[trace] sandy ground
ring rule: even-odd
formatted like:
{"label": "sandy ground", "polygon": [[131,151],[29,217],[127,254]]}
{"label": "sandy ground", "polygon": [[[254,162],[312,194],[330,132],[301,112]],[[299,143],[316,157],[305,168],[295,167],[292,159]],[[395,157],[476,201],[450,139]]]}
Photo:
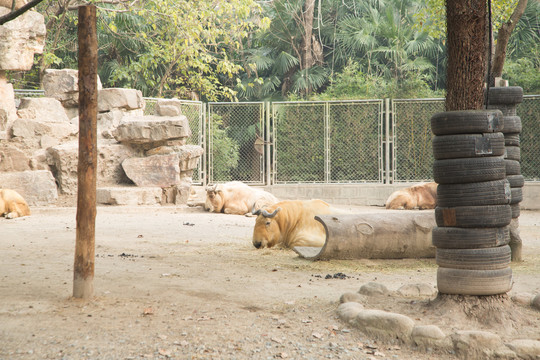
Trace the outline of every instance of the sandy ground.
{"label": "sandy ground", "polygon": [[[391,342],[371,339],[337,318],[336,311],[342,293],[357,292],[364,283],[379,282],[394,290],[408,283],[427,283],[435,287],[437,266],[434,259],[319,261],[314,262],[300,258],[291,250],[269,249],[257,250],[250,243],[255,218],[204,212],[201,207],[167,206],[163,207],[98,207],[96,226],[95,297],[89,301],[73,299],[73,264],[76,230],[75,207],[34,208],[31,216],[12,220],[0,219],[0,359],[275,359],[454,359],[454,355],[420,350]],[[447,334],[457,330],[483,329],[500,334],[504,339],[529,338],[540,340],[540,312],[506,300],[501,308],[503,324],[475,319],[458,307],[434,307],[425,302],[389,296],[369,304],[375,308],[404,313],[420,324],[436,324]],[[523,211],[520,219],[524,261],[512,264],[515,283],[510,294],[540,292],[540,212]],[[374,211],[358,207],[355,211]]]}

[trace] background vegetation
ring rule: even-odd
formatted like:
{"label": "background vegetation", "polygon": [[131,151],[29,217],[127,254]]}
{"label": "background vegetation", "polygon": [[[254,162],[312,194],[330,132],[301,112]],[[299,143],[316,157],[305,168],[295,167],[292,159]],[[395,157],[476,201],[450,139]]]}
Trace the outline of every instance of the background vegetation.
{"label": "background vegetation", "polygon": [[[157,0],[128,2],[124,0],[115,3],[95,1],[98,9],[99,55],[99,74],[104,87],[126,87],[140,89],[145,96],[224,101],[307,99],[409,98],[443,96],[445,87],[445,60],[444,3],[440,0],[279,0],[269,1],[241,0],[220,1],[210,0]],[[41,75],[47,68],[77,68],[77,13],[75,0],[44,1],[35,9],[46,16],[47,40],[44,54],[36,57],[36,67],[29,73],[9,73],[17,88],[39,88]],[[512,85],[521,86],[527,94],[540,94],[540,2],[531,0],[512,35],[508,47],[504,76]],[[494,4],[494,29],[509,17],[518,0],[495,0]]]}

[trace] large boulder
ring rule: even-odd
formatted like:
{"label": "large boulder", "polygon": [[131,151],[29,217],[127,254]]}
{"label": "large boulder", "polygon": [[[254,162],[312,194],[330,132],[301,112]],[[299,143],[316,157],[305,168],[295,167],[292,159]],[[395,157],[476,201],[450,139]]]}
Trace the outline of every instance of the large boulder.
{"label": "large boulder", "polygon": [[[45,43],[46,29],[43,15],[34,11],[27,11],[16,18],[0,26],[0,70],[21,70],[26,71],[31,69],[34,64],[34,53],[42,53]],[[0,7],[0,16],[4,16],[10,12],[10,8]]]}
{"label": "large boulder", "polygon": [[38,171],[8,172],[0,172],[0,184],[2,184],[2,188],[11,189],[15,190],[22,195],[30,206],[44,206],[54,204],[58,198],[58,193],[54,178],[50,171],[44,170]]}
{"label": "large boulder", "polygon": [[158,145],[168,140],[185,139],[191,136],[191,132],[187,118],[184,116],[171,117],[157,116],[146,116],[142,117],[124,118],[119,126],[113,131],[113,135],[116,140],[121,143],[140,144],[156,143]]}
{"label": "large boulder", "polygon": [[123,161],[122,166],[128,177],[139,187],[159,187],[163,188],[178,184],[180,183],[180,175],[179,156],[176,154],[169,154],[167,155],[156,155],[138,158],[130,158]]}
{"label": "large boulder", "polygon": [[[51,97],[61,102],[65,108],[76,108],[79,104],[78,71],[73,69],[72,69],[47,69],[43,77],[42,82],[46,97]],[[101,91],[102,85],[98,75],[97,84],[97,89]]]}
{"label": "large boulder", "polygon": [[103,112],[110,111],[113,109],[122,109],[129,110],[144,109],[145,103],[141,91],[133,89],[113,88],[107,88],[99,91],[98,94],[98,112]]}
{"label": "large boulder", "polygon": [[[119,144],[103,141],[99,141],[98,146],[97,185],[102,186],[130,183],[123,170],[121,164],[125,159],[141,155],[136,149]],[[78,146],[78,141],[70,142],[51,147],[47,151],[47,161],[53,172],[58,183],[60,192],[64,194],[76,194],[77,190]]]}
{"label": "large boulder", "polygon": [[[5,132],[10,124],[17,118],[17,110],[15,104],[13,87],[12,84],[8,83],[5,75],[5,71],[0,70],[0,132]],[[5,133],[4,138],[7,138],[7,133]],[[0,135],[0,141],[2,138]]]}
{"label": "large boulder", "polygon": [[70,121],[61,103],[57,99],[46,97],[42,97],[38,98],[25,98],[21,99],[18,109],[19,118],[36,120],[40,122],[69,123]]}

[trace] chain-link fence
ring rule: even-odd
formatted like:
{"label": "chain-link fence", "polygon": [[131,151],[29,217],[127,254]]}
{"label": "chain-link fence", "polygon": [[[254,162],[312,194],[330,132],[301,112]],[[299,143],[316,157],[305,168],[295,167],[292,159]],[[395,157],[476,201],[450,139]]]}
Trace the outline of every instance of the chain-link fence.
{"label": "chain-link fence", "polygon": [[522,131],[520,135],[521,165],[521,173],[527,181],[540,181],[540,96],[539,94],[534,96],[524,96],[523,102],[517,105],[517,115],[520,116],[522,123]]}
{"label": "chain-link fence", "polygon": [[393,136],[391,140],[393,152],[392,163],[393,174],[392,181],[421,181],[433,179],[432,170],[433,163],[432,144],[432,135],[430,123],[431,116],[436,113],[444,111],[444,99],[416,99],[412,100],[392,100],[392,122]]}
{"label": "chain-link fence", "polygon": [[[206,152],[194,176],[194,182],[202,184],[235,180],[252,184],[291,183],[318,183],[413,182],[431,180],[433,161],[430,122],[431,115],[444,110],[444,99],[415,99],[411,100],[385,100],[310,102],[275,102],[267,106],[263,103],[208,103],[208,114],[204,103],[193,101],[182,101],[182,113],[188,117],[192,133],[189,143],[203,146]],[[521,136],[521,172],[527,181],[540,181],[540,144],[536,139],[540,138],[540,95],[528,95],[517,107],[517,115],[521,118],[523,129]],[[44,96],[43,90],[15,90],[15,98]],[[145,115],[154,114],[155,98],[145,98],[146,104]]]}
{"label": "chain-link fence", "polygon": [[226,182],[234,180],[252,184],[265,184],[265,156],[267,156],[264,145],[266,136],[264,127],[265,111],[264,102],[247,102],[245,103],[208,103],[208,137],[207,141],[208,147],[208,183]]}
{"label": "chain-link fence", "polygon": [[371,101],[287,102],[276,102],[272,103],[273,139],[274,148],[273,157],[273,183],[309,182],[314,183],[380,182],[382,182],[382,100]]}

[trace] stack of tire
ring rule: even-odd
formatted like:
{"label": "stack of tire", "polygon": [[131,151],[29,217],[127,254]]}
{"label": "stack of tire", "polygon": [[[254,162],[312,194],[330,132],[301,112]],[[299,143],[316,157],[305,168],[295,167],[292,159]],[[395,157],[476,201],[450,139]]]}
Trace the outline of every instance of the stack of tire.
{"label": "stack of tire", "polygon": [[504,127],[502,130],[505,138],[506,154],[505,153],[506,172],[507,178],[510,184],[512,194],[510,203],[512,211],[512,219],[518,219],[520,212],[520,206],[519,204],[522,200],[522,188],[524,185],[524,178],[521,174],[520,163],[520,135],[522,128],[521,120],[516,111],[517,104],[521,103],[523,99],[523,88],[514,86],[512,87],[494,87],[490,88],[488,96],[488,109],[497,109],[501,111],[503,115]]}
{"label": "stack of tire", "polygon": [[503,114],[500,110],[471,110],[469,111],[452,111],[435,114],[431,119],[431,126],[433,134],[433,153],[434,157],[433,176],[438,185],[435,215],[437,225],[432,232],[432,240],[436,250],[436,261],[439,266],[437,273],[437,286],[440,294],[477,295],[494,295],[508,292],[512,288],[511,251],[509,245],[509,226],[512,214],[510,205],[511,195],[510,185],[506,178],[505,145]]}

